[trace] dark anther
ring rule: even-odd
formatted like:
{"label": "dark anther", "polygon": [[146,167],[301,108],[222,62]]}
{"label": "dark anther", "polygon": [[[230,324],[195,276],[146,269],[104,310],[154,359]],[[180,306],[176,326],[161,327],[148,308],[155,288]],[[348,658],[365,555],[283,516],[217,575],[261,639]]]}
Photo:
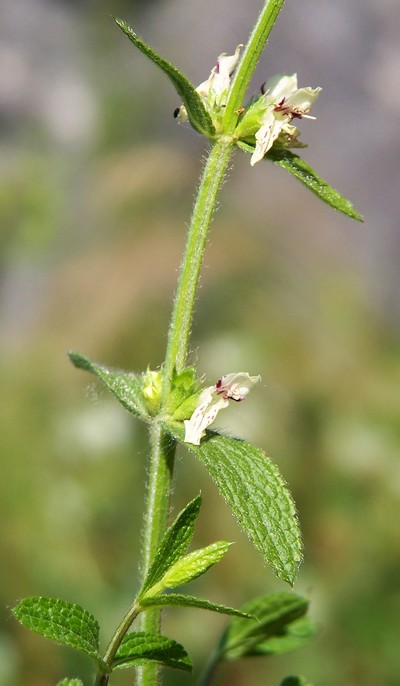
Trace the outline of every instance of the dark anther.
{"label": "dark anther", "polygon": [[180,110],[180,107],[177,107],[174,111],[173,115],[175,119],[176,118],[177,118],[179,114]]}

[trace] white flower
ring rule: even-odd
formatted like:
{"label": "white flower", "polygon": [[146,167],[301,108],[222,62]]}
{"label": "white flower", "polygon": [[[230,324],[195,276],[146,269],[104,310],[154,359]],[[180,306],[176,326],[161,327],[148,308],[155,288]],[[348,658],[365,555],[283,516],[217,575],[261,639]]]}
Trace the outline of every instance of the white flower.
{"label": "white flower", "polygon": [[263,96],[266,108],[261,118],[261,125],[256,134],[256,146],[251,158],[252,166],[263,158],[279,136],[284,137],[287,146],[288,141],[295,141],[299,132],[297,128],[291,125],[291,121],[295,118],[299,119],[303,118],[316,119],[308,114],[317,98],[321,88],[297,88],[297,74],[290,75],[279,75],[268,81],[263,90]]}
{"label": "white flower", "polygon": [[[230,85],[230,81],[238,62],[243,45],[239,44],[236,49],[234,55],[228,55],[224,52],[219,56],[216,64],[211,71],[209,78],[198,86],[196,90],[204,102],[207,109],[222,108],[225,104],[225,99]],[[184,105],[176,109],[174,115],[182,122],[187,121],[188,117],[186,109]]]}
{"label": "white flower", "polygon": [[205,430],[214,420],[219,411],[229,405],[229,400],[233,400],[237,402],[244,400],[253,386],[260,380],[260,376],[252,376],[243,372],[233,373],[221,377],[214,386],[209,387],[203,390],[199,398],[199,402],[190,419],[184,421],[185,429],[185,442],[199,445],[201,439],[205,434]]}

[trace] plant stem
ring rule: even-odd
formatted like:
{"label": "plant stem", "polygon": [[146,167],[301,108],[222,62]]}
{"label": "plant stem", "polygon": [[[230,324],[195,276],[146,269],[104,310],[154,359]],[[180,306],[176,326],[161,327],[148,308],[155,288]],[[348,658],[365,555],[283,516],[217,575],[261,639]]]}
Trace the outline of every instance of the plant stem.
{"label": "plant stem", "polygon": [[199,678],[197,682],[197,686],[210,686],[213,677],[217,666],[220,660],[220,655],[217,649],[211,656]]}
{"label": "plant stem", "polygon": [[179,372],[185,367],[190,334],[197,291],[208,231],[216,205],[217,196],[228,167],[233,148],[233,143],[230,137],[221,137],[213,145],[205,165],[190,224],[186,246],[180,273],[168,335],[168,340],[164,370],[164,386],[163,393],[164,403],[167,397],[174,368]]}
{"label": "plant stem", "polygon": [[[142,581],[144,581],[166,527],[170,501],[171,487],[176,444],[169,434],[164,433],[159,424],[155,423],[150,426],[150,461],[147,487],[146,506],[144,517],[144,525],[142,545],[141,570]],[[139,617],[139,629],[152,633],[159,633],[160,625],[160,609],[149,609]],[[158,682],[158,665],[150,663],[138,669],[138,686],[152,686]]]}
{"label": "plant stem", "polygon": [[[166,357],[163,369],[163,401],[167,400],[174,368],[181,372],[186,362],[195,301],[208,230],[216,204],[217,196],[232,153],[233,143],[226,139],[219,139],[212,147],[204,169],[193,212],[179,278],[169,330]],[[151,452],[142,554],[142,578],[144,578],[155,555],[161,536],[165,531],[169,506],[175,447],[175,443],[156,422],[150,429]],[[140,630],[158,633],[160,626],[160,610],[151,609],[140,617]],[[138,670],[138,686],[152,686],[157,683],[158,665],[149,664]]]}
{"label": "plant stem", "polygon": [[[135,602],[128,610],[114,634],[109,644],[103,659],[109,669],[110,669],[115,655],[121,643],[129,628],[141,609]],[[102,671],[97,676],[95,686],[107,686],[109,678],[109,674]]]}
{"label": "plant stem", "polygon": [[237,120],[235,113],[242,106],[246,91],[269,35],[282,8],[285,0],[269,0],[264,6],[259,16],[246,45],[233,79],[225,111],[224,120],[226,128],[226,133],[233,133]]}

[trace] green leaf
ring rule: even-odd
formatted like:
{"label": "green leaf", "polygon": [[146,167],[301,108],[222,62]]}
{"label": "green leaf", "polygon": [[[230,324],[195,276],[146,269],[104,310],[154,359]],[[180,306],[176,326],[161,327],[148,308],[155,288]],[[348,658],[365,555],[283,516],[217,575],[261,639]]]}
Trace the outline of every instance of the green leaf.
{"label": "green leaf", "polygon": [[185,552],[192,539],[196,522],[199,512],[201,504],[201,495],[198,495],[181,511],[174,522],[168,529],[163,537],[156,555],[145,580],[140,594],[139,599],[152,587],[162,579],[167,571],[180,559]]}
{"label": "green leaf", "polygon": [[322,200],[338,211],[356,220],[363,222],[363,218],[354,207],[352,203],[344,197],[329,184],[324,180],[301,158],[288,150],[278,150],[271,149],[267,154],[266,159],[271,159],[274,163],[283,168],[297,178],[300,182],[304,184]]}
{"label": "green leaf", "polygon": [[142,607],[147,607],[178,606],[194,607],[223,614],[249,618],[252,616],[240,610],[223,605],[214,603],[210,601],[182,594],[175,594],[169,593],[164,595],[148,597],[140,601]]}
{"label": "green leaf", "polygon": [[280,685],[281,686],[313,686],[311,682],[306,678],[303,676],[289,676],[285,678],[284,678]]}
{"label": "green leaf", "polygon": [[19,622],[29,629],[60,644],[67,645],[91,657],[102,665],[102,661],[98,653],[99,641],[99,626],[97,620],[88,612],[78,605],[59,599],[39,596],[23,599],[12,611]]}
{"label": "green leaf", "polygon": [[[300,596],[292,593],[279,593],[256,598],[244,605],[242,610],[253,616],[254,620],[243,620],[237,617],[231,621],[220,643],[219,651],[226,659],[233,660],[238,659],[246,655],[262,655],[286,652],[298,647],[315,634],[315,628],[308,619],[303,621],[308,608],[308,601]],[[298,626],[298,622],[303,624]]]}
{"label": "green leaf", "polygon": [[75,678],[70,679],[66,678],[59,682],[58,682],[57,686],[83,686],[83,682],[79,679]]}
{"label": "green leaf", "polygon": [[[351,202],[345,198],[313,170],[310,165],[297,155],[286,149],[273,148],[268,151],[264,159],[272,161],[277,165],[283,168],[294,176],[302,183],[319,197],[323,201],[338,211],[356,220],[363,222],[364,220],[362,216],[355,208]],[[242,150],[250,153],[254,153],[254,146],[239,140],[237,144]]]}
{"label": "green leaf", "polygon": [[282,654],[300,648],[315,636],[318,631],[318,626],[307,617],[303,617],[288,624],[282,635],[273,636],[263,641],[259,642],[251,653],[251,655],[263,655]]}
{"label": "green leaf", "polygon": [[[213,431],[207,431],[199,446],[185,443],[186,448],[195,453],[206,467],[220,492],[232,510],[245,532],[265,559],[271,566],[279,578],[293,584],[302,556],[301,537],[294,503],[284,481],[277,468],[262,450],[242,440],[221,435]],[[180,442],[184,443],[184,432],[181,424],[168,422],[163,426]]]}
{"label": "green leaf", "polygon": [[114,18],[116,23],[135,46],[161,69],[168,77],[173,84],[184,104],[188,115],[189,120],[194,129],[200,133],[212,138],[215,134],[215,130],[210,116],[205,108],[199,95],[191,83],[178,69],[165,59],[159,55],[138,36],[129,26],[126,22],[118,18]]}
{"label": "green leaf", "polygon": [[69,351],[69,357],[75,367],[85,370],[95,375],[115,396],[126,410],[148,422],[151,418],[148,413],[145,403],[142,390],[143,377],[126,371],[108,368],[75,351]]}
{"label": "green leaf", "polygon": [[158,584],[164,588],[172,588],[182,585],[191,581],[203,574],[212,566],[221,560],[225,555],[232,544],[224,541],[218,541],[204,548],[196,550],[189,554],[179,559],[164,575]]}
{"label": "green leaf", "polygon": [[113,663],[113,668],[123,668],[134,667],[152,662],[156,662],[162,665],[186,671],[192,671],[192,661],[183,647],[173,640],[161,635],[155,635],[145,632],[134,632],[126,635],[116,653]]}

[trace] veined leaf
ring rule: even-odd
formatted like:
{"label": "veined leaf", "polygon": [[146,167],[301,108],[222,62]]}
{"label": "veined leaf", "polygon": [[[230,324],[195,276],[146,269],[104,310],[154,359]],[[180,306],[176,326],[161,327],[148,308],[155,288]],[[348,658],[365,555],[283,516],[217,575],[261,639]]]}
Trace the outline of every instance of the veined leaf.
{"label": "veined leaf", "polygon": [[163,537],[158,550],[144,582],[140,596],[145,595],[145,592],[162,579],[167,571],[180,559],[185,552],[192,539],[195,525],[199,512],[201,504],[201,495],[198,495],[181,511],[174,522],[168,529]]}
{"label": "veined leaf", "polygon": [[102,663],[101,659],[98,653],[99,641],[99,626],[97,620],[88,612],[78,605],[59,599],[39,596],[23,599],[12,611],[19,622],[29,629],[60,644],[68,645]]}
{"label": "veined leaf", "polygon": [[[265,559],[271,566],[279,578],[293,584],[302,556],[301,537],[294,503],[284,481],[277,468],[262,450],[244,441],[219,434],[213,431],[207,431],[199,446],[185,443],[186,448],[194,453],[204,464],[222,495],[232,510],[245,532]],[[181,424],[169,422],[163,426],[179,441],[184,444],[184,432]]]}
{"label": "veined leaf", "polygon": [[[348,216],[353,219],[363,222],[363,217],[355,208],[352,203],[343,196],[313,170],[307,162],[297,155],[286,149],[276,149],[272,148],[268,152],[264,159],[270,160],[290,173],[314,193],[323,201],[338,211]],[[254,146],[239,140],[237,146],[247,152],[254,153]]]}
{"label": "veined leaf", "polygon": [[246,621],[235,617],[230,623],[220,643],[219,650],[222,656],[230,660],[238,659],[246,655],[264,655],[287,652],[299,647],[316,634],[316,627],[305,615],[308,608],[308,601],[302,597],[292,593],[279,593],[256,598],[245,604],[242,610],[254,616],[253,620]]}
{"label": "veined leaf", "polygon": [[83,682],[79,679],[75,678],[69,679],[70,678],[66,678],[59,682],[58,682],[57,686],[83,686]]}
{"label": "veined leaf", "polygon": [[116,23],[135,46],[161,69],[168,77],[173,84],[184,104],[191,124],[198,132],[212,138],[215,134],[215,130],[210,116],[205,108],[199,95],[191,83],[178,69],[165,59],[159,55],[138,36],[129,26],[126,22],[118,18],[114,18]]}
{"label": "veined leaf", "polygon": [[221,560],[225,555],[232,544],[224,541],[218,541],[204,548],[196,550],[181,558],[171,567],[164,574],[159,583],[163,588],[173,588],[188,583],[204,573],[212,566]]}
{"label": "veined leaf", "polygon": [[142,390],[142,376],[121,370],[117,370],[106,367],[75,351],[70,351],[69,357],[75,367],[88,371],[95,375],[99,380],[103,382],[125,408],[130,412],[146,421],[151,419],[148,413],[144,400]]}
{"label": "veined leaf", "polygon": [[178,606],[194,607],[223,614],[249,618],[252,616],[240,610],[223,605],[214,603],[210,601],[183,594],[168,593],[158,596],[152,596],[141,600],[142,607],[158,607],[180,605]]}
{"label": "veined leaf", "polygon": [[192,661],[183,647],[173,640],[161,635],[155,635],[145,632],[133,632],[126,635],[117,651],[113,663],[113,669],[133,667],[146,664],[150,662],[155,662],[165,666],[188,671],[192,671]]}

